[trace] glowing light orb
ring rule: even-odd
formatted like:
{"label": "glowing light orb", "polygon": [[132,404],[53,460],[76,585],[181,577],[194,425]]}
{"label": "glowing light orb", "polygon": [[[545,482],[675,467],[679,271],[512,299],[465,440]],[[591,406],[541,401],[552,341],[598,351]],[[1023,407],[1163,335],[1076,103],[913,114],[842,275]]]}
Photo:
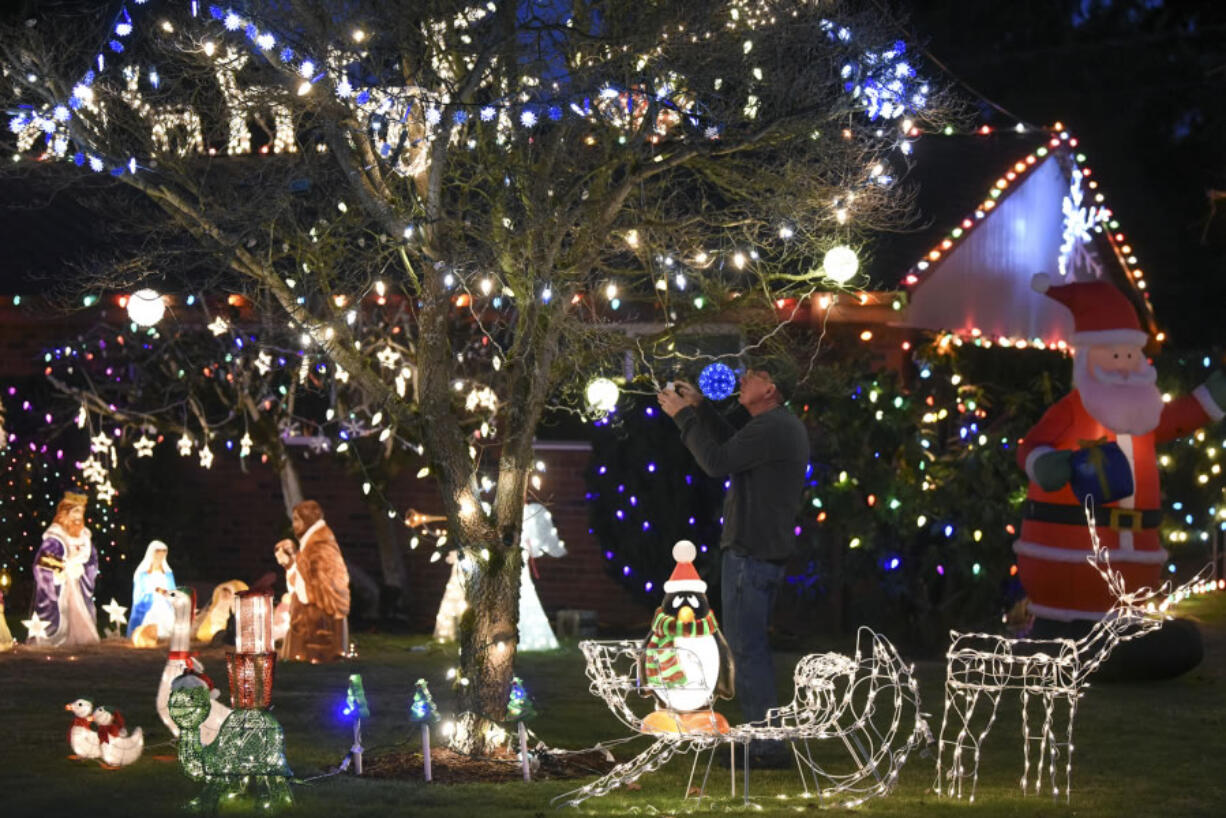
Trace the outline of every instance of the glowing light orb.
{"label": "glowing light orb", "polygon": [[131,320],[138,325],[148,327],[156,325],[163,317],[165,313],[165,304],[161,295],[155,290],[146,288],[134,292],[130,297],[127,304],[127,311]]}
{"label": "glowing light orb", "polygon": [[845,283],[855,276],[859,268],[859,260],[854,250],[845,245],[839,245],[832,248],[825,253],[823,260],[823,270],[826,277],[840,284]]}
{"label": "glowing light orb", "polygon": [[590,381],[586,386],[585,395],[589,407],[598,412],[607,413],[613,411],[618,401],[620,393],[619,387],[611,379],[599,377]]}
{"label": "glowing light orb", "polygon": [[719,362],[715,362],[706,366],[701,372],[698,379],[698,385],[703,394],[710,400],[722,400],[730,396],[735,390],[737,383],[737,377],[733,370],[725,364]]}

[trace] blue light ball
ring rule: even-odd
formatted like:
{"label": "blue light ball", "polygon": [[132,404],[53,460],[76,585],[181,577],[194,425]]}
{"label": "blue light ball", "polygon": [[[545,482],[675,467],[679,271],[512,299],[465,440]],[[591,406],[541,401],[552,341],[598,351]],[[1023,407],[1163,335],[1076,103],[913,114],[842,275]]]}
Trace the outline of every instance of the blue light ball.
{"label": "blue light ball", "polygon": [[703,394],[710,400],[722,400],[730,396],[735,390],[737,383],[737,376],[730,367],[722,363],[716,362],[710,364],[703,369],[698,378],[698,385]]}

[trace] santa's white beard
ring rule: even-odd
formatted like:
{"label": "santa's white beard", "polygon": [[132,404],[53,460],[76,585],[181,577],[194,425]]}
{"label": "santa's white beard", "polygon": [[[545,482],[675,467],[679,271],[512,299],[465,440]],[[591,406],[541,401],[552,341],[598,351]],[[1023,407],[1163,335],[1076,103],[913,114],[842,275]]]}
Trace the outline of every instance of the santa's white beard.
{"label": "santa's white beard", "polygon": [[1074,385],[1078,390],[1084,407],[1096,421],[1116,434],[1141,435],[1149,433],[1158,425],[1164,405],[1161,394],[1156,385],[1156,371],[1148,362],[1142,363],[1142,370],[1126,375],[1108,373],[1096,366],[1091,374],[1085,352],[1079,350],[1074,356]]}

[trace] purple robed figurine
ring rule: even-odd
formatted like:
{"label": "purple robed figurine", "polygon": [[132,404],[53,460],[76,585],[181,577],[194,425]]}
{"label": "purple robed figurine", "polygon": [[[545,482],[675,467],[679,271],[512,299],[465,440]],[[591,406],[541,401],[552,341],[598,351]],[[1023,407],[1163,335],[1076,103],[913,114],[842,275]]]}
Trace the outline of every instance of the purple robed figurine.
{"label": "purple robed figurine", "polygon": [[84,526],[84,509],[88,499],[86,495],[68,492],[58,504],[54,520],[43,535],[43,541],[35,556],[33,571],[35,581],[34,612],[38,619],[47,623],[44,636],[32,635],[29,641],[33,645],[56,647],[69,647],[99,643],[93,594],[98,570],[97,552],[92,547],[90,531]]}

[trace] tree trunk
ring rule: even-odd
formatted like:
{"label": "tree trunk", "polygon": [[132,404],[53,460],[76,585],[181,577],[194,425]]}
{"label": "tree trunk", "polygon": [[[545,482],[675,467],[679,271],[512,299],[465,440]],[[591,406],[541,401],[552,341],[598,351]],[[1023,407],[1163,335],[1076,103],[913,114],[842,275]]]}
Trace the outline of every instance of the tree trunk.
{"label": "tree trunk", "polygon": [[460,626],[460,712],[450,744],[452,750],[472,755],[486,755],[498,745],[502,732],[500,725],[505,716],[516,654],[521,554],[519,547],[507,548],[495,543],[489,550],[489,560],[480,560],[478,569],[471,574],[467,590],[469,605],[462,616]]}
{"label": "tree trunk", "polygon": [[398,518],[389,518],[383,505],[368,505],[379,553],[382,578],[380,593],[379,615],[384,618],[388,618],[403,610],[408,584],[408,574],[400,534],[404,523]]}
{"label": "tree trunk", "polygon": [[302,491],[296,469],[288,453],[284,453],[281,457],[277,458],[277,468],[281,486],[281,492],[287,520],[292,516],[292,509],[303,500]]}

